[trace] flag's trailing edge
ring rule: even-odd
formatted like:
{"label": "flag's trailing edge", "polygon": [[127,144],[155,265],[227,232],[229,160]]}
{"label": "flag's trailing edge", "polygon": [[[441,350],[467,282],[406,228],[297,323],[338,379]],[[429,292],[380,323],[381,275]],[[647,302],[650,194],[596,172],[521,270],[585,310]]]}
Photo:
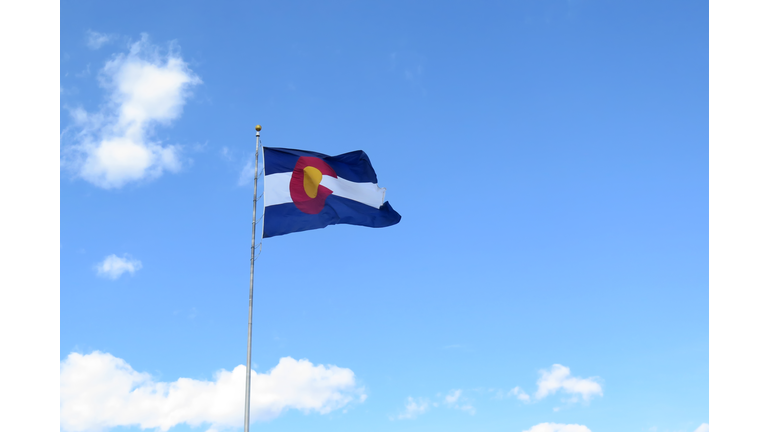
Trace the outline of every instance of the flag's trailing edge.
{"label": "flag's trailing edge", "polygon": [[263,147],[265,180],[264,198],[265,208],[263,237],[267,238],[284,234],[320,228],[335,224],[348,224],[372,227],[387,227],[398,223],[402,217],[384,200],[385,189],[378,187],[376,174],[365,151],[355,151],[336,156],[330,156],[308,151]]}

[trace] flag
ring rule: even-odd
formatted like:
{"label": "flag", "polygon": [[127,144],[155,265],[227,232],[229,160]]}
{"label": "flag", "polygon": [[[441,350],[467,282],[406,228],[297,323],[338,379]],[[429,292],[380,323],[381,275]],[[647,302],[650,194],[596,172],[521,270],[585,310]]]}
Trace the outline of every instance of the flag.
{"label": "flag", "polygon": [[387,227],[398,223],[402,217],[384,200],[386,190],[379,187],[376,174],[365,151],[356,151],[334,156],[300,150],[263,147],[265,180],[264,193],[265,212],[263,238],[320,228],[335,224],[348,224],[372,227]]}

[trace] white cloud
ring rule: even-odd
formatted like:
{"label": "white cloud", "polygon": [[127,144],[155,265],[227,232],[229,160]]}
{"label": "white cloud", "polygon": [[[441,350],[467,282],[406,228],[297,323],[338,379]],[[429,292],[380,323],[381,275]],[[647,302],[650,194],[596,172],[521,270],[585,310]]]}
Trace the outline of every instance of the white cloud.
{"label": "white cloud", "polygon": [[[203,423],[212,425],[209,431],[242,426],[245,382],[245,365],[236,366],[232,371],[223,370],[217,371],[212,382],[181,377],[173,382],[157,382],[148,374],[135,371],[128,363],[107,353],[95,351],[86,355],[71,353],[61,364],[60,378],[61,386],[61,426],[64,431],[96,431],[113,427],[137,425],[143,429],[158,428],[162,431],[183,423],[195,427]],[[253,420],[270,420],[289,409],[326,414],[356,401],[365,401],[363,389],[357,386],[352,370],[331,365],[314,365],[307,360],[297,360],[284,356],[273,369],[265,373],[252,373],[251,416]]]}
{"label": "white cloud", "polygon": [[140,261],[132,258],[126,254],[122,258],[115,255],[116,254],[111,254],[96,266],[97,274],[104,277],[114,280],[118,278],[123,274],[127,272],[133,274],[143,267]]}
{"label": "white cloud", "polygon": [[80,108],[69,110],[77,128],[73,144],[64,148],[65,165],[74,170],[79,176],[97,186],[106,189],[123,187],[126,183],[157,178],[165,171],[177,172],[181,166],[178,146],[166,145],[152,138],[154,127],[158,125],[167,125],[180,116],[191,87],[203,83],[189,68],[171,44],[168,55],[161,55],[159,48],[150,44],[147,35],[143,34],[141,40],[131,45],[129,52],[115,55],[100,72],[100,84],[108,93],[108,102],[98,113],[89,113]]}
{"label": "white cloud", "polygon": [[406,401],[405,411],[399,414],[396,418],[401,420],[404,419],[412,419],[420,415],[425,413],[429,408],[431,404],[429,399],[420,398],[416,399],[409,396]]}
{"label": "white cloud", "polygon": [[220,152],[223,158],[229,161],[231,161],[233,157],[232,155],[232,151],[226,146],[225,146],[221,148]]}
{"label": "white cloud", "polygon": [[445,403],[450,404],[456,403],[461,395],[462,391],[462,390],[458,389],[460,390],[454,390],[450,392],[446,395],[445,399]]}
{"label": "white cloud", "polygon": [[246,186],[248,185],[253,186],[254,179],[255,173],[255,155],[254,158],[250,159],[243,168],[240,173],[238,181],[238,186]]}
{"label": "white cloud", "polygon": [[591,432],[590,429],[583,425],[573,424],[545,423],[540,423],[527,430],[522,432]]}
{"label": "white cloud", "polygon": [[89,48],[94,50],[98,49],[109,42],[114,39],[114,36],[93,31],[89,30],[87,33],[87,39],[86,43]]}
{"label": "white cloud", "polygon": [[462,389],[450,391],[445,397],[443,403],[450,408],[457,409],[468,412],[470,415],[474,415],[476,412],[475,408],[469,403],[466,400],[466,398],[462,398]]}
{"label": "white cloud", "polygon": [[530,396],[518,386],[517,386],[510,390],[510,392],[506,395],[509,396],[516,396],[516,398],[524,402],[530,402]]}
{"label": "white cloud", "polygon": [[700,425],[694,432],[709,432],[709,425],[706,423],[704,423]]}
{"label": "white cloud", "polygon": [[476,412],[476,409],[470,404],[468,402],[464,404],[456,407],[456,409],[459,409],[468,413],[473,416]]}
{"label": "white cloud", "polygon": [[561,390],[566,393],[573,394],[576,399],[580,395],[586,403],[595,395],[603,396],[601,386],[594,377],[585,379],[571,376],[569,368],[555,363],[549,370],[541,370],[539,380],[537,381],[538,387],[535,397],[541,399],[549,395]]}
{"label": "white cloud", "polygon": [[467,412],[471,415],[475,415],[476,409],[467,400],[467,398],[462,396],[463,392],[460,388],[448,392],[443,398],[440,392],[435,396],[439,399],[433,403],[429,398],[414,398],[410,396],[406,399],[405,410],[396,416],[390,416],[390,420],[399,419],[399,420],[408,419],[413,419],[425,413],[433,407],[438,407],[442,406]]}

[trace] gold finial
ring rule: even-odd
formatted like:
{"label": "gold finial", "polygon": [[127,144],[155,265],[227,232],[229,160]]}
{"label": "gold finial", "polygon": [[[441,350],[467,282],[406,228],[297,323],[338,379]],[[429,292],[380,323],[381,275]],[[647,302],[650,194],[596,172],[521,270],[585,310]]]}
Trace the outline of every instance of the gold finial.
{"label": "gold finial", "polygon": [[262,129],[261,125],[256,125],[255,128],[256,131],[260,131]]}

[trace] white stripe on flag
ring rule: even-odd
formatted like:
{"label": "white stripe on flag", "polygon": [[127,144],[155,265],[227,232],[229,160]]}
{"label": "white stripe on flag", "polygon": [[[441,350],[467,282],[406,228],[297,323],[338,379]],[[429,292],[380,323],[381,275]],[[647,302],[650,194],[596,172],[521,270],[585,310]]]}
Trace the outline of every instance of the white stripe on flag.
{"label": "white stripe on flag", "polygon": [[[380,208],[384,201],[386,188],[379,188],[375,183],[358,183],[349,181],[339,177],[337,178],[324,175],[320,184],[333,191],[333,195],[353,200],[375,208]],[[265,206],[283,204],[292,202],[290,194],[290,181],[292,176],[292,172],[285,172],[281,173],[276,173],[265,176],[265,188],[264,192]]]}
{"label": "white stripe on flag", "polygon": [[267,175],[265,177],[265,185],[264,194],[265,206],[282,204],[292,202],[290,195],[289,183],[292,176],[292,172],[283,172]]}

